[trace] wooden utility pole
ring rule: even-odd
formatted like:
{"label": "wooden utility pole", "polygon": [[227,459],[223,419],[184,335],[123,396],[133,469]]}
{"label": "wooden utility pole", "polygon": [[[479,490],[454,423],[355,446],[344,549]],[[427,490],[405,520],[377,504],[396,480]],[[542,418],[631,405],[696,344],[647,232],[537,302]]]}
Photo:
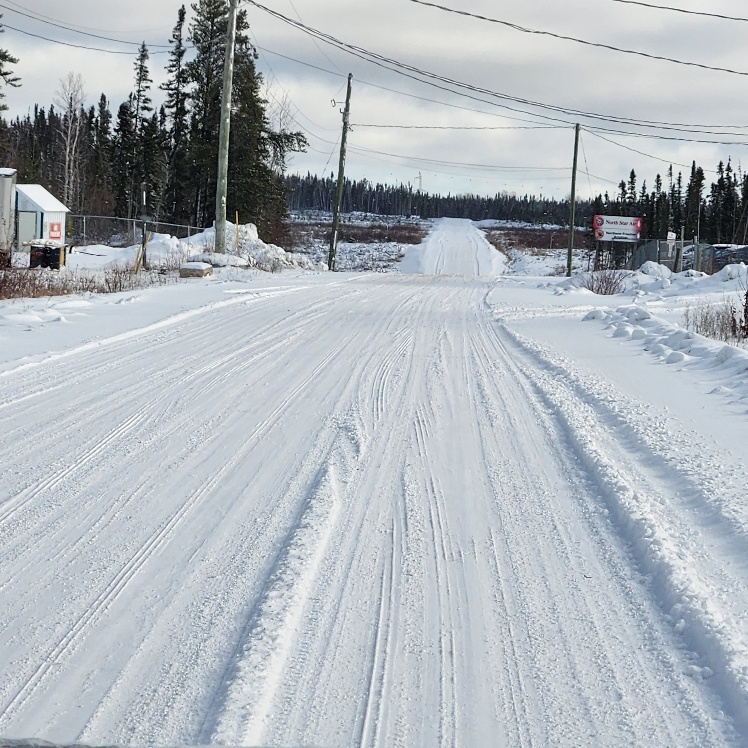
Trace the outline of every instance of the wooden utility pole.
{"label": "wooden utility pole", "polygon": [[239,0],[230,0],[225,55],[221,109],[221,115],[219,139],[218,172],[216,196],[215,249],[216,253],[226,253],[226,224],[228,161],[231,105],[236,29]]}
{"label": "wooden utility pole", "polygon": [[567,277],[571,277],[572,273],[572,263],[574,238],[575,218],[576,186],[579,141],[580,133],[580,126],[578,122],[575,126],[575,139],[573,163],[572,176],[570,206],[570,224],[567,263]]}
{"label": "wooden utility pole", "polygon": [[334,208],[331,239],[328,260],[328,264],[330,271],[336,270],[336,260],[337,240],[344,183],[344,172],[346,153],[347,132],[349,128],[350,114],[350,103],[352,84],[352,74],[349,74],[348,79],[346,101],[343,113],[343,127],[341,139],[340,155],[337,182],[336,202]]}

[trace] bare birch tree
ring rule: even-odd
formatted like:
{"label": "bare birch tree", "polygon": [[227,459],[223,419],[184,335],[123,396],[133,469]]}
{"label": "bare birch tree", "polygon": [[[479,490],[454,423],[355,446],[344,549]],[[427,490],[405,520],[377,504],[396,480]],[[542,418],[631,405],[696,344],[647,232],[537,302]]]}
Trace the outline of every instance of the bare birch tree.
{"label": "bare birch tree", "polygon": [[54,101],[61,111],[61,124],[59,133],[63,149],[62,202],[76,211],[79,207],[80,199],[81,163],[80,142],[83,125],[83,108],[85,101],[84,83],[81,75],[69,72],[67,76],[60,80],[60,88]]}

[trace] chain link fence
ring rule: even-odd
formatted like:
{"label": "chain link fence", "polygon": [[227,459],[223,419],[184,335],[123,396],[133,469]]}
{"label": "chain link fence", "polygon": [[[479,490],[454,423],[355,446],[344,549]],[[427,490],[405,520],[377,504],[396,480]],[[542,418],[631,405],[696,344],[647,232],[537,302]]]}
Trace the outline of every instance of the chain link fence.
{"label": "chain link fence", "polygon": [[194,226],[136,219],[83,215],[68,215],[67,242],[74,246],[85,246],[99,244],[115,247],[124,247],[142,243],[144,235],[151,233],[165,234],[187,241],[193,236],[206,230]]}
{"label": "chain link fence", "polygon": [[656,262],[665,266],[674,271],[693,269],[710,274],[714,274],[729,264],[748,263],[748,246],[696,244],[692,241],[674,241],[652,240],[634,249],[630,269],[638,269],[647,261]]}

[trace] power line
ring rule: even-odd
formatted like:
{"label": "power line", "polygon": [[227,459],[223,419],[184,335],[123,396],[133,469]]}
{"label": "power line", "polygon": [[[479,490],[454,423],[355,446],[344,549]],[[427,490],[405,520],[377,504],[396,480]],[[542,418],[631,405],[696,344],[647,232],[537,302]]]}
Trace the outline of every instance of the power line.
{"label": "power line", "polygon": [[[9,29],[28,36],[64,46],[91,51],[113,54],[130,55],[130,56],[138,54],[137,50],[132,51],[114,50],[100,48],[76,44],[53,39],[17,28],[2,22],[2,28]],[[167,54],[167,50],[153,52],[153,54]]]}
{"label": "power line", "polygon": [[498,130],[539,130],[562,129],[562,126],[546,125],[524,126],[437,126],[415,125],[379,124],[360,124],[354,123],[350,127],[367,128],[396,129],[419,130],[476,131],[487,130],[491,131]]}
{"label": "power line", "polygon": [[527,28],[505,21],[451,8],[422,0],[410,0],[410,2],[447,12],[501,25],[523,33],[546,36],[587,46],[605,49],[612,51],[685,66],[695,67],[706,70],[744,76],[748,76],[748,71],[742,71],[673,58],[619,47],[603,43],[568,36],[548,31]]}
{"label": "power line", "polygon": [[[338,69],[341,74],[345,76],[346,75],[343,71],[339,69],[335,63],[324,51],[315,41],[315,46],[322,55],[324,57],[337,69]],[[302,18],[293,2],[293,0],[289,0],[289,2],[300,22],[304,23],[303,22]]]}
{"label": "power line", "polygon": [[590,173],[587,171],[578,170],[582,173],[585,174],[589,177],[595,178],[595,179],[618,187],[620,183],[612,182],[614,181]]}
{"label": "power line", "polygon": [[604,141],[617,146],[621,148],[635,153],[661,162],[686,168],[691,168],[691,164],[684,164],[649,154],[614,141],[599,134],[590,129],[584,128],[585,131],[598,138]]}
{"label": "power line", "polygon": [[[513,108],[463,93],[454,91],[404,74],[395,70],[399,74],[425,84],[430,85],[457,95],[492,106],[496,106],[536,117],[561,123],[561,125],[541,125],[535,121],[458,105],[408,93],[359,79],[358,83],[416,100],[456,109],[522,122],[526,122],[548,128],[568,126],[575,123],[560,119]],[[722,125],[699,124],[691,126],[681,123],[672,123],[644,120],[640,121],[625,117],[618,118],[610,117],[608,121],[626,126],[636,126],[663,129],[680,132],[709,135],[723,135],[727,137],[742,137],[743,133],[712,130],[701,130],[692,128],[711,128],[746,129],[746,125]],[[257,47],[265,52],[336,77],[342,77],[337,73],[266,48]],[[669,139],[700,143],[732,145],[748,145],[748,142],[740,143],[694,139],[670,138],[660,135],[661,139]],[[654,138],[659,136],[627,132],[625,134]],[[578,116],[594,118],[596,115],[579,111]],[[598,129],[616,134],[622,134],[620,130],[607,130],[599,126]],[[538,106],[548,106],[540,103],[534,103]],[[601,117],[607,117],[607,115],[597,115]]]}
{"label": "power line", "polygon": [[636,5],[658,10],[677,12],[684,14],[708,17],[723,20],[743,22],[748,22],[748,18],[742,17],[737,17],[701,11],[690,10],[669,6],[664,6],[642,2],[638,0],[614,0],[612,1],[627,4]]}
{"label": "power line", "polygon": [[[318,38],[365,61],[429,86],[487,104],[501,107],[511,111],[569,125],[575,124],[567,119],[516,108],[504,103],[489,102],[472,94],[477,93],[501,100],[547,110],[575,118],[595,119],[610,123],[632,127],[664,129],[680,132],[714,135],[740,136],[740,133],[716,133],[694,129],[700,127],[709,128],[726,127],[730,129],[746,128],[746,125],[692,125],[635,119],[621,116],[604,115],[577,109],[542,103],[493,91],[435,74],[341,41],[319,30],[308,27],[262,5],[255,0],[248,0],[249,3],[288,24],[311,36]],[[446,86],[453,86],[465,91],[457,91]],[[708,142],[693,138],[693,142]]]}
{"label": "power line", "polygon": [[[289,104],[293,106],[297,112],[315,127],[324,130],[333,128],[326,128],[318,124],[304,113],[292,100],[289,92],[284,88],[265,55],[263,54],[264,59],[270,71],[278,86],[287,98]],[[280,110],[285,108],[290,118],[300,127],[303,127],[291,113],[289,109],[278,99],[268,86],[267,93],[274,99]],[[251,35],[254,40],[256,49],[260,49],[254,32],[250,30]]]}
{"label": "power line", "polygon": [[[43,19],[51,21],[60,22],[60,20],[35,11],[31,11],[24,6],[11,0],[6,0],[7,3],[11,5],[29,12],[39,19]],[[92,27],[88,27],[75,24],[70,24],[71,28],[76,29],[83,29],[89,31],[93,31],[101,33],[115,33],[111,30],[107,29],[100,29]],[[133,33],[160,33],[160,31],[156,29],[146,29],[148,30],[138,29],[133,31]]]}
{"label": "power line", "polygon": [[[42,18],[38,18],[28,13],[16,10],[0,2],[0,8],[3,8],[11,12],[51,26],[94,38],[121,44],[134,45],[139,47],[140,43],[136,42],[126,41],[96,34],[88,31],[82,31],[68,25],[64,25],[50,20],[45,20]],[[170,45],[159,44],[155,45],[146,45],[150,49],[159,47],[168,49]]]}
{"label": "power line", "polygon": [[[477,113],[492,117],[499,117],[513,121],[526,122],[533,124],[540,124],[535,121],[514,117],[507,115],[454,104],[398,90],[358,78],[356,83],[366,86],[416,100],[462,111]],[[332,76],[344,78],[344,75],[296,58],[259,46],[257,48],[265,52],[314,70],[320,71]],[[492,102],[486,102],[479,99],[474,99],[492,106],[497,106]],[[538,116],[530,112],[528,116]],[[556,127],[549,125],[544,125],[548,127]]]}
{"label": "power line", "polygon": [[639,133],[608,128],[596,125],[587,125],[586,128],[588,132],[602,132],[630,137],[636,137],[649,139],[710,145],[720,145],[744,147],[748,145],[748,141],[732,141],[714,140],[691,138],[645,133]]}
{"label": "power line", "polygon": [[421,163],[427,163],[444,166],[455,166],[495,171],[535,171],[539,172],[548,171],[562,171],[566,172],[570,171],[569,167],[548,167],[526,166],[516,166],[496,165],[480,163],[456,162],[447,160],[423,158],[412,156],[405,156],[372,149],[365,148],[360,146],[351,146],[351,149],[383,155],[403,160]]}

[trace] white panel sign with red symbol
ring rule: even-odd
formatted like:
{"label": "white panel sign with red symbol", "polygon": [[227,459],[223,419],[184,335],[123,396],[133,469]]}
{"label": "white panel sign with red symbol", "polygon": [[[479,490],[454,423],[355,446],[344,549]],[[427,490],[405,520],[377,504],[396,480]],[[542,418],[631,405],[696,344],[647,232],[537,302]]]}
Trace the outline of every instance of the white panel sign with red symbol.
{"label": "white panel sign with red symbol", "polygon": [[599,241],[609,241],[636,242],[640,237],[642,230],[642,217],[636,217],[610,216],[595,215],[593,219],[593,226],[595,239]]}
{"label": "white panel sign with red symbol", "polygon": [[58,239],[58,240],[62,238],[62,224],[59,222],[50,222],[49,227],[49,238],[55,240],[53,239]]}

